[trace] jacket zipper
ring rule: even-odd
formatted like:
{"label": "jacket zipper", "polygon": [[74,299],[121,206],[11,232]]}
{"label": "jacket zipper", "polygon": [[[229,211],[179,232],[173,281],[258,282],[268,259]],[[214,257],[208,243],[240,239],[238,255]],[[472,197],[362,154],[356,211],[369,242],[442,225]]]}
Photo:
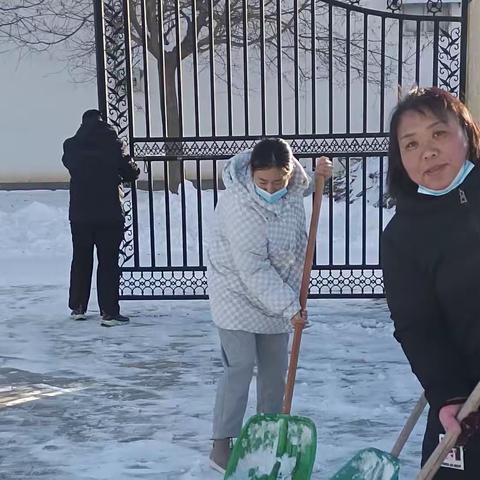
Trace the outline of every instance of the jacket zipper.
{"label": "jacket zipper", "polygon": [[458,190],[459,195],[459,199],[460,205],[463,205],[467,210],[467,214],[477,234],[480,236],[480,226],[477,215],[475,215],[470,206],[470,204],[466,195],[465,191],[460,188]]}

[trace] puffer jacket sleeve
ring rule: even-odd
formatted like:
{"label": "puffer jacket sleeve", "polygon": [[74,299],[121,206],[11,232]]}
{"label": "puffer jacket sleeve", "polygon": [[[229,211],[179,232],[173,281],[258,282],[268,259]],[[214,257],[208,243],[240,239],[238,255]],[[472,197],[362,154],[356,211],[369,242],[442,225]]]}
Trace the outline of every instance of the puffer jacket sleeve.
{"label": "puffer jacket sleeve", "polygon": [[298,294],[286,283],[282,279],[270,261],[268,251],[268,242],[265,222],[261,215],[255,210],[242,205],[233,205],[234,201],[231,197],[223,212],[225,232],[230,244],[236,270],[249,295],[254,302],[263,306],[265,313],[271,316],[278,316],[280,321],[287,322],[300,310]]}
{"label": "puffer jacket sleeve", "polygon": [[310,195],[315,192],[315,181],[314,172],[308,171],[305,172],[308,178],[308,186],[304,191],[303,196],[306,197]]}
{"label": "puffer jacket sleeve", "polygon": [[400,343],[410,363],[412,370],[422,385],[430,405],[438,411],[449,399],[467,397],[471,389],[468,381],[463,374],[461,354],[448,337],[442,321],[441,309],[433,287],[433,281],[416,265],[412,255],[407,253],[400,242],[394,242],[394,238],[385,231],[382,238],[382,267],[387,300],[395,328],[395,337]]}
{"label": "puffer jacket sleeve", "polygon": [[62,162],[65,167],[70,171],[70,169],[72,165],[72,159],[70,150],[71,140],[72,139],[68,139],[64,142],[63,147],[63,151]]}

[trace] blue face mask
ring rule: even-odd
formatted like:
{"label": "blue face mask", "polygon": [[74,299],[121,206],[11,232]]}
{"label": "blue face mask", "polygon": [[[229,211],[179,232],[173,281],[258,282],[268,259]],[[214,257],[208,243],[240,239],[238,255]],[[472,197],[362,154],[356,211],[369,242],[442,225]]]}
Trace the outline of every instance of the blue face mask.
{"label": "blue face mask", "polygon": [[435,196],[441,196],[446,194],[450,192],[462,184],[465,179],[474,167],[474,164],[467,159],[457,175],[453,180],[450,185],[440,190],[433,190],[423,186],[419,185],[418,188],[418,193]]}
{"label": "blue face mask", "polygon": [[276,203],[287,194],[288,191],[286,187],[283,188],[273,193],[270,193],[262,189],[255,184],[255,190],[258,195],[269,204],[273,204]]}

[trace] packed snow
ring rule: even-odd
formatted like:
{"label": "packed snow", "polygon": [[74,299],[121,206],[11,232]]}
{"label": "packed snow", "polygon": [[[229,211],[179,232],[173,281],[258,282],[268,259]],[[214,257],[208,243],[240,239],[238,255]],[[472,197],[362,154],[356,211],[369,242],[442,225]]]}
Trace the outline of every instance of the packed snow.
{"label": "packed snow", "polygon": [[[0,479],[17,480],[30,478],[49,480],[131,480],[135,479],[168,480],[218,480],[222,477],[208,467],[215,382],[222,372],[216,332],[212,324],[207,301],[123,301],[121,311],[131,317],[131,325],[107,329],[101,327],[94,286],[86,322],[74,322],[68,318],[67,298],[71,244],[68,220],[68,191],[0,191],[0,452]],[[309,318],[313,324],[303,335],[292,413],[310,418],[316,424],[318,437],[316,462],[312,479],[328,479],[360,450],[370,446],[389,451],[422,390],[392,335],[392,326],[385,300],[327,300],[309,301]],[[413,479],[419,464],[425,418],[421,418],[401,456],[400,479]],[[139,191],[139,210],[148,212],[148,194]],[[253,384],[246,419],[254,413],[255,389]],[[318,246],[321,242],[328,204],[324,201]],[[378,218],[377,210],[372,201],[368,206],[370,218]],[[194,201],[195,189],[188,187],[187,202]],[[156,214],[160,229],[162,210],[158,204]],[[180,198],[171,196],[173,212]],[[339,226],[344,221],[338,203]],[[341,227],[334,237],[341,244]],[[188,238],[195,239],[195,231],[189,231]],[[377,245],[369,246],[374,256]]]}

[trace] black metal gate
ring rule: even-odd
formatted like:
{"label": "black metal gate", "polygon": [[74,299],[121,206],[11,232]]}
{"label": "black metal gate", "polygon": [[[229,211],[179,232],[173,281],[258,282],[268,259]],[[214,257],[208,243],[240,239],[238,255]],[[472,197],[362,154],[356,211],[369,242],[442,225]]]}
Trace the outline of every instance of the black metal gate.
{"label": "black metal gate", "polygon": [[290,142],[296,155],[308,167],[318,155],[328,155],[334,159],[335,172],[324,202],[310,291],[311,297],[372,297],[384,295],[379,260],[379,236],[391,213],[384,190],[389,114],[399,95],[413,85],[438,85],[463,98],[465,81],[467,2],[378,0],[308,0],[95,0],[99,104],[130,148],[131,156],[144,165],[144,173],[136,186],[126,190],[125,205],[127,217],[121,263],[121,298],[206,298],[207,290],[204,248],[209,222],[221,188],[222,161],[250,147],[262,136],[281,136]]}

